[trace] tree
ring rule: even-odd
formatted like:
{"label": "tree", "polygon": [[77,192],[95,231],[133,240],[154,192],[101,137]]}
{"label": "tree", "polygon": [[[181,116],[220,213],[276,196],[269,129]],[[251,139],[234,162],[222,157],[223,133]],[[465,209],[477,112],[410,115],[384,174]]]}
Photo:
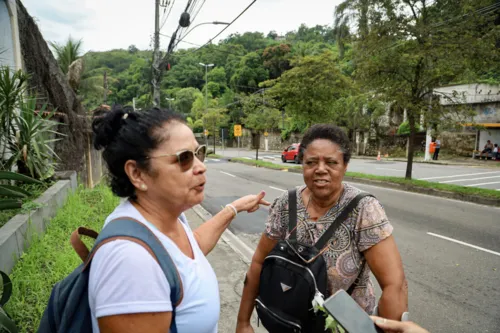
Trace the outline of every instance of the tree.
{"label": "tree", "polygon": [[269,72],[271,79],[275,79],[279,77],[284,72],[290,69],[290,63],[289,61],[291,49],[291,44],[278,44],[280,45],[268,46],[263,52],[262,58],[264,66]]}
{"label": "tree", "polygon": [[194,103],[198,98],[203,98],[202,93],[196,88],[191,87],[187,88],[179,89],[175,95],[175,99],[173,102],[174,108],[179,112],[185,114],[190,114]]}
{"label": "tree", "polygon": [[326,52],[318,56],[308,56],[292,61],[292,69],[286,72],[278,79],[269,83],[274,85],[268,92],[269,96],[280,101],[282,106],[285,107],[287,115],[294,117],[298,120],[307,124],[308,126],[314,123],[331,121],[335,118],[333,106],[338,99],[348,96],[351,92],[352,86],[352,82],[345,76],[340,71],[333,55],[331,52]]}
{"label": "tree", "polygon": [[246,32],[243,34],[232,34],[223,41],[223,43],[230,44],[238,44],[243,46],[247,52],[254,52],[265,48],[271,41],[264,37],[263,33],[259,32]]}
{"label": "tree", "polygon": [[[383,100],[396,103],[407,110],[410,132],[409,141],[413,143],[417,129],[417,122],[423,114],[428,121],[437,121],[443,118],[450,109],[441,107],[439,100],[451,96],[433,96],[434,88],[453,82],[458,79],[467,71],[479,71],[481,67],[499,58],[499,50],[494,47],[499,31],[493,24],[494,16],[491,12],[476,11],[493,1],[462,0],[459,6],[453,2],[436,1],[431,3],[427,0],[398,0],[384,2],[373,10],[369,30],[364,38],[355,45],[355,54],[356,78],[364,85]],[[411,179],[414,150],[414,144],[409,145],[406,179]],[[460,122],[458,118],[454,117],[453,122]]]}
{"label": "tree", "polygon": [[132,54],[134,54],[138,52],[140,50],[134,45],[130,45],[128,48],[128,52]]}
{"label": "tree", "polygon": [[258,87],[259,83],[269,79],[269,74],[268,70],[264,68],[261,56],[256,52],[250,52],[242,58],[237,69],[235,73],[231,79],[231,85],[236,88],[235,90],[246,92],[254,92]]}
{"label": "tree", "polygon": [[82,45],[82,40],[77,41],[71,38],[70,36],[65,44],[62,45],[55,42],[49,42],[50,46],[52,47],[59,65],[64,74],[67,74],[70,66],[72,63],[81,57]]}

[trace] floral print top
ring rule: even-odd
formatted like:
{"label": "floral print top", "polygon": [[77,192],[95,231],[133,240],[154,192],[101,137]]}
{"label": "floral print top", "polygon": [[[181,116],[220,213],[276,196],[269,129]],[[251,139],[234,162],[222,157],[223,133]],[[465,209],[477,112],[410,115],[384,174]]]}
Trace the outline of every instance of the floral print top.
{"label": "floral print top", "polygon": [[[340,289],[348,290],[354,283],[354,290],[352,296],[361,307],[369,314],[373,312],[375,305],[375,295],[373,285],[370,279],[370,269],[364,257],[363,252],[390,236],[393,229],[380,202],[375,197],[365,197],[359,203],[356,209],[351,212],[348,217],[337,229],[334,236],[328,244],[328,249],[323,254],[328,270],[328,289],[331,295]],[[338,202],[323,216],[316,221],[310,220],[304,203],[302,199],[302,192],[306,189],[305,185],[297,187],[297,241],[309,245],[315,244],[347,204],[361,192],[355,187],[344,183],[344,190]],[[288,193],[286,192],[281,196],[277,198],[270,207],[265,233],[271,239],[279,240],[287,237],[288,227]]]}

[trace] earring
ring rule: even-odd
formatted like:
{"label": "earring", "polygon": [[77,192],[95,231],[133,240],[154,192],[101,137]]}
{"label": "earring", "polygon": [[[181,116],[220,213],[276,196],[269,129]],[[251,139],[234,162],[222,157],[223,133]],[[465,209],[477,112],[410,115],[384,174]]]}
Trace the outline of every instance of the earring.
{"label": "earring", "polygon": [[141,187],[142,190],[145,191],[147,190],[147,186],[144,184],[142,184]]}

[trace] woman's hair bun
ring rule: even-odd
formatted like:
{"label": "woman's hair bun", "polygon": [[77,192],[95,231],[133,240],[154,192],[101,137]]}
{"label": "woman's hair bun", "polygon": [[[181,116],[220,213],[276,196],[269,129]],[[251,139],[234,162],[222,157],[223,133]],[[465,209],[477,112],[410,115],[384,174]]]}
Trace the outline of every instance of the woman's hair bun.
{"label": "woman's hair bun", "polygon": [[99,150],[99,149],[106,148],[116,137],[124,124],[130,110],[117,105],[110,110],[102,108],[93,113],[92,129],[94,134],[94,147]]}

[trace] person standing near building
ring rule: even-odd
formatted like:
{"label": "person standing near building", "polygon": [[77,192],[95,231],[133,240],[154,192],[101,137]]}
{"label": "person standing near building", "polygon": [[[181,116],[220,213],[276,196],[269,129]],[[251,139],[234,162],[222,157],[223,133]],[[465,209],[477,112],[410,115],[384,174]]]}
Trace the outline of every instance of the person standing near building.
{"label": "person standing near building", "polygon": [[440,149],[441,143],[439,138],[437,137],[436,136],[435,143],[435,149],[433,157],[433,160],[438,160],[438,157]]}

